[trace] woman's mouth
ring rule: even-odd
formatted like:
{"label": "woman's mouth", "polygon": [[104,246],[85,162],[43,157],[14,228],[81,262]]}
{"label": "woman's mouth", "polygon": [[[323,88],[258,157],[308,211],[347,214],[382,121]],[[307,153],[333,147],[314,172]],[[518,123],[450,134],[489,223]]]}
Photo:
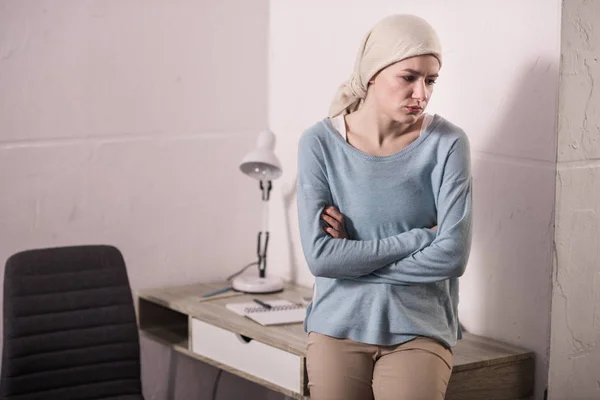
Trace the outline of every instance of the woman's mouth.
{"label": "woman's mouth", "polygon": [[409,111],[410,112],[420,112],[422,111],[422,107],[418,106],[407,106],[407,108]]}

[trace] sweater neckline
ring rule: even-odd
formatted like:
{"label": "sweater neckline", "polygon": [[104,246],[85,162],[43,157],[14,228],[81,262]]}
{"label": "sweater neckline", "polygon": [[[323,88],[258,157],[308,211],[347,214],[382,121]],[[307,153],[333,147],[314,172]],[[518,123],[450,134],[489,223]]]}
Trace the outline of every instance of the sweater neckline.
{"label": "sweater neckline", "polygon": [[427,128],[421,132],[419,137],[404,148],[393,154],[385,156],[380,156],[369,154],[358,149],[351,145],[336,131],[331,122],[330,118],[326,117],[322,121],[329,133],[333,135],[334,137],[344,149],[361,157],[368,160],[380,162],[392,161],[402,157],[410,152],[426,139],[435,127],[439,124],[441,117],[437,114],[433,114],[433,119]]}

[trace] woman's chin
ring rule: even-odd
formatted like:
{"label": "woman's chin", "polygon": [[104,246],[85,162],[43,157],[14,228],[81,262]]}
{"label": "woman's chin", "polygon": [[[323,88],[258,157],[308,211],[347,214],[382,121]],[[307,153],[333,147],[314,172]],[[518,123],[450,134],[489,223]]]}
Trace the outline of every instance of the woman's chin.
{"label": "woman's chin", "polygon": [[420,112],[416,113],[416,112],[401,112],[394,116],[394,120],[399,123],[406,124],[412,124],[417,122],[422,113]]}

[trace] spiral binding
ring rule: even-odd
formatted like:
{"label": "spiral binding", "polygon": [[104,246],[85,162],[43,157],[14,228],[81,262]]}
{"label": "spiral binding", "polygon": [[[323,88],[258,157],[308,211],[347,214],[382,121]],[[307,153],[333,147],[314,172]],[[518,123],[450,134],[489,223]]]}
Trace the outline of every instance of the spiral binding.
{"label": "spiral binding", "polygon": [[270,309],[268,309],[264,307],[259,306],[255,307],[247,307],[244,309],[244,313],[248,314],[252,313],[261,312],[267,312],[282,311],[298,309],[303,307],[302,305],[294,304],[292,305],[278,306],[274,306]]}

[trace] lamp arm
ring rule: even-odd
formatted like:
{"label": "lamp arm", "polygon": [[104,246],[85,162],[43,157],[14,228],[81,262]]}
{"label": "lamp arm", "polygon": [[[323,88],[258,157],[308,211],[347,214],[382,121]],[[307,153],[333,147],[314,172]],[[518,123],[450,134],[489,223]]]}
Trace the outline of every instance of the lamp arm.
{"label": "lamp arm", "polygon": [[[268,207],[268,202],[272,188],[272,184],[271,180],[263,182],[261,179],[260,184],[260,188],[262,192],[263,208],[263,213],[262,230],[258,233],[257,248],[258,267],[259,271],[259,277],[264,278],[266,271],[266,261],[269,238],[268,223],[269,212]],[[262,233],[265,233],[264,246],[261,246]]]}
{"label": "lamp arm", "polygon": [[270,193],[272,188],[272,181],[270,180],[266,181],[266,185],[263,185],[263,181],[261,180],[259,184],[260,188],[262,192],[262,200],[264,201],[268,201],[270,197]]}
{"label": "lamp arm", "polygon": [[[269,239],[269,231],[265,232],[265,237],[264,246],[261,251],[262,252],[258,255],[259,263],[258,261],[259,276],[260,278],[264,278],[265,276],[267,260],[267,251]],[[260,235],[263,232],[259,233],[259,248],[260,246]]]}

